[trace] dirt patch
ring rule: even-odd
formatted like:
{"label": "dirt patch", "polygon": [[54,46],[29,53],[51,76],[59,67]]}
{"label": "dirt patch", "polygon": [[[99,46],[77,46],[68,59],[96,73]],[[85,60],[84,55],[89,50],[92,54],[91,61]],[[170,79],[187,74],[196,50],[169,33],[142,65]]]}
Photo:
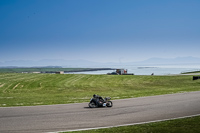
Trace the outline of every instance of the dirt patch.
{"label": "dirt patch", "polygon": [[12,88],[14,91],[15,87],[16,89],[20,83],[19,83]]}
{"label": "dirt patch", "polygon": [[5,83],[3,84],[1,84],[0,87],[3,87]]}

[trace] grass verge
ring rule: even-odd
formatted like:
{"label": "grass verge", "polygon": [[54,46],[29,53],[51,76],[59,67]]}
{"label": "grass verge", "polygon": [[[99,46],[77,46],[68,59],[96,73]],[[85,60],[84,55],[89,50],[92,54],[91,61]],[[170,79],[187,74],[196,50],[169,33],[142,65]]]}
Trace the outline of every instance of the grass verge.
{"label": "grass verge", "polygon": [[73,133],[199,133],[200,129],[200,116],[196,116],[196,117],[185,118],[181,119],[169,120],[168,121],[156,122],[146,124],[127,126],[117,127],[111,128],[101,129],[82,131],[76,131]]}
{"label": "grass verge", "polygon": [[19,106],[28,106],[41,105],[60,104],[73,103],[88,102],[94,93],[103,96],[109,96],[113,99],[123,99],[128,98],[148,96],[157,95],[168,94],[193,91],[200,91],[200,80],[192,80],[193,75],[167,76],[150,76],[128,75],[95,75],[73,74],[39,74],[7,73],[0,73],[0,107]]}

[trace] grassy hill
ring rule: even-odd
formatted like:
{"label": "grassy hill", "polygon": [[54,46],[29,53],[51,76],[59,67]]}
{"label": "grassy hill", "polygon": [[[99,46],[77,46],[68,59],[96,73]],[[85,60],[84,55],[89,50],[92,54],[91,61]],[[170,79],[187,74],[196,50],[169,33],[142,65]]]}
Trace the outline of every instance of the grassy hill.
{"label": "grassy hill", "polygon": [[148,96],[155,95],[168,94],[180,92],[195,91],[200,91],[200,80],[193,81],[191,75],[177,76],[149,76],[111,75],[92,75],[70,74],[42,74],[20,73],[0,73],[0,106],[4,107],[9,106],[21,106],[40,105],[59,104],[72,103],[85,102],[89,102],[89,100],[93,94],[98,94],[104,96],[109,96],[113,99],[120,99],[136,97]]}

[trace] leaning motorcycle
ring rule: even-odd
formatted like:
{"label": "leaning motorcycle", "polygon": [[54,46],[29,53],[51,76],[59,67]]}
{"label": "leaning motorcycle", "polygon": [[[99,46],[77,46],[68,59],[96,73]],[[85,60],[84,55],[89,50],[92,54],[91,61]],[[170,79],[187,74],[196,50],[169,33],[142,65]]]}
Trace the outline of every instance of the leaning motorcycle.
{"label": "leaning motorcycle", "polygon": [[99,98],[91,98],[91,99],[88,105],[89,105],[90,108],[104,107],[112,107],[113,105],[112,101],[109,100],[112,98],[109,97],[107,97],[102,100],[97,99]]}

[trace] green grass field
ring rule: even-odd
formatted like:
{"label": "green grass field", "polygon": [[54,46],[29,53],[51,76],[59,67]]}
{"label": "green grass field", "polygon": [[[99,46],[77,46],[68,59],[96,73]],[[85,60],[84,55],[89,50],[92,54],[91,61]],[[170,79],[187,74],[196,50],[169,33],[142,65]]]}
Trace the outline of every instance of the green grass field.
{"label": "green grass field", "polygon": [[194,117],[181,119],[171,120],[166,121],[158,122],[151,123],[138,125],[128,126],[118,127],[103,129],[94,130],[80,131],[72,132],[75,133],[199,133],[200,131],[200,116],[198,116]]}
{"label": "green grass field", "polygon": [[92,75],[70,74],[34,74],[12,73],[0,73],[0,107],[17,106],[26,106],[39,105],[62,104],[71,103],[88,102],[94,93],[95,94],[105,96],[109,96],[113,99],[120,99],[138,97],[167,94],[192,91],[200,91],[200,80],[192,81],[192,76],[188,75],[181,76],[153,76],[119,75]]}

